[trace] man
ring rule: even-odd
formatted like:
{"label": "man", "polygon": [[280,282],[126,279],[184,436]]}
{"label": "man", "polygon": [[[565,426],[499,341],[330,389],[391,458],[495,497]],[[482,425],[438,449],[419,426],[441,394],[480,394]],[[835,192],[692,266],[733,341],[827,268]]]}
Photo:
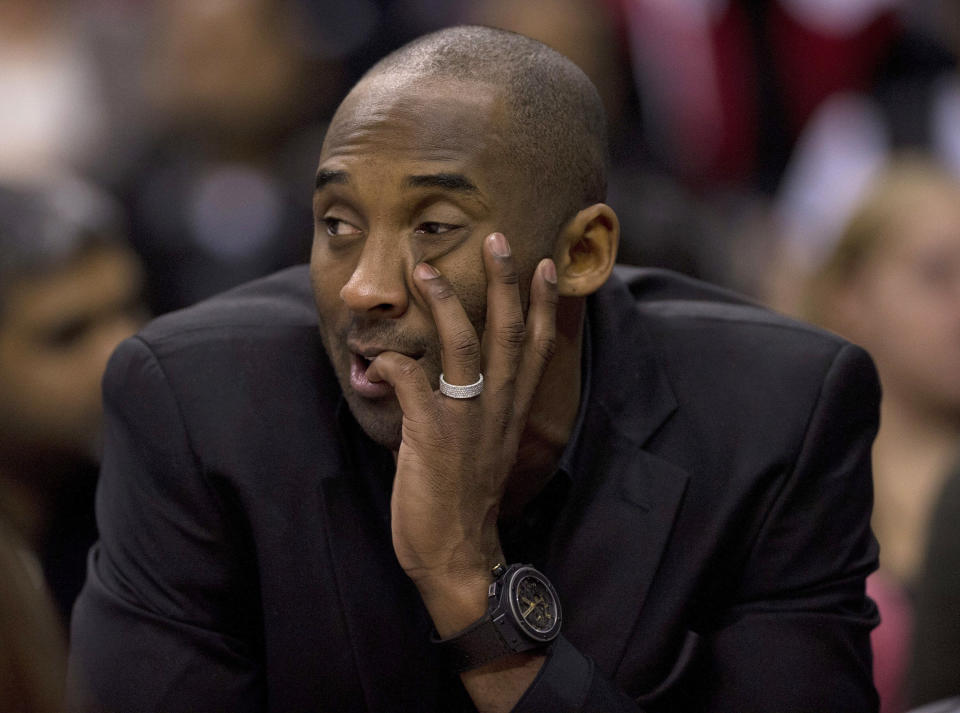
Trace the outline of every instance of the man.
{"label": "man", "polygon": [[71,606],[84,581],[86,553],[96,537],[93,502],[101,413],[100,381],[110,353],[143,322],[139,300],[141,275],[139,263],[123,242],[122,222],[110,199],[79,179],[0,184],[0,517],[23,543],[29,563],[42,571],[67,624]]}
{"label": "man", "polygon": [[104,382],[109,425],[98,507],[101,538],[74,621],[74,671],[92,703],[112,711],[375,710],[874,710],[868,637],[876,614],[862,587],[877,558],[870,527],[869,447],[876,426],[877,386],[863,351],[693,282],[655,271],[611,278],[619,226],[604,196],[604,116],[592,85],[568,60],[531,39],[469,26],[431,34],[381,61],[351,91],[333,118],[319,160],[315,198],[316,230],[310,272],[295,268],[158,322],[116,351]]}

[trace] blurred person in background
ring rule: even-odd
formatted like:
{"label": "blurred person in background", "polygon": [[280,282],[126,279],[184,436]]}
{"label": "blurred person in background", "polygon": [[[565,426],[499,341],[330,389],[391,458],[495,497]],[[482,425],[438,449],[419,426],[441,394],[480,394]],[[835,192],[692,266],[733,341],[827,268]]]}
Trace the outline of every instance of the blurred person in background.
{"label": "blurred person in background", "polygon": [[958,463],[942,490],[931,516],[924,566],[916,588],[916,616],[912,657],[908,680],[908,694],[911,705],[923,705],[954,696],[954,705],[960,710],[960,540],[956,533],[956,525],[960,518],[960,463]]}
{"label": "blurred person in background", "polygon": [[[911,4],[886,0],[859,0],[847,6],[831,0],[790,0],[795,5],[819,6],[839,16],[873,4],[888,14],[895,8],[898,12],[896,26],[863,69],[865,81],[837,85],[814,106],[801,126],[791,155],[778,182],[772,205],[773,231],[778,240],[769,240],[769,265],[756,289],[768,303],[787,311],[794,310],[803,293],[809,273],[823,263],[854,209],[864,198],[874,178],[894,154],[915,150],[931,154],[953,173],[960,175],[960,76],[957,72],[956,48],[960,47],[960,5],[950,0],[931,0]],[[850,73],[841,61],[836,73]]]}
{"label": "blurred person in background", "polygon": [[[884,712],[900,711],[907,703],[903,682],[908,668],[914,613],[913,592],[918,583],[932,513],[948,473],[960,454],[960,181],[930,161],[914,157],[895,160],[880,173],[811,283],[807,311],[815,320],[866,348],[876,361],[884,393],[881,409],[881,426],[873,449],[875,492],[873,526],[881,546],[880,570],[868,580],[868,589],[880,608],[884,623],[873,633],[876,678]],[[957,610],[924,613],[940,621],[956,619]]]}
{"label": "blurred person in background", "polygon": [[104,153],[109,139],[102,78],[84,34],[78,31],[68,3],[56,0],[4,0],[0,5],[0,149],[0,176],[45,175],[63,164],[86,169]]}
{"label": "blurred person in background", "polygon": [[62,710],[62,700],[66,670],[66,655],[62,629],[53,604],[39,574],[32,565],[27,546],[16,531],[0,519],[0,601],[0,708],[7,713],[56,713]]}
{"label": "blurred person in background", "polygon": [[[657,244],[673,245],[662,264],[724,284],[790,310],[804,284],[790,273],[805,268],[806,252],[817,249],[819,235],[835,236],[841,223],[822,224],[833,217],[830,206],[854,202],[857,182],[849,180],[848,159],[866,143],[873,143],[872,113],[886,123],[884,141],[892,148],[923,146],[960,156],[960,93],[956,89],[957,3],[938,0],[712,0],[672,3],[659,0],[606,0],[597,4],[612,10],[632,70],[639,116],[634,133],[634,161],[647,181],[628,183],[626,206],[655,205],[654,222],[637,220],[635,228],[628,210],[621,216],[627,226],[624,259],[637,263],[656,255]],[[850,111],[850,96],[873,104],[873,112]],[[776,220],[769,220],[769,203],[775,198]],[[639,193],[653,197],[652,201],[628,201]],[[657,239],[657,226],[666,223],[665,239]],[[616,182],[612,184],[611,201],[616,203]],[[786,249],[805,254],[784,256]]]}
{"label": "blurred person in background", "polygon": [[119,189],[132,214],[131,238],[148,267],[147,293],[152,310],[158,313],[180,308],[243,281],[308,258],[312,223],[309,193],[301,188],[314,171],[313,160],[322,139],[322,125],[316,120],[317,110],[339,86],[338,66],[326,63],[319,72],[307,55],[291,5],[270,0],[226,0],[214,4],[175,0],[154,6],[153,34],[146,49],[143,83],[153,115],[152,142]]}
{"label": "blurred person in background", "polygon": [[17,536],[37,573],[42,573],[65,621],[84,578],[86,552],[96,537],[93,503],[101,412],[100,380],[111,350],[134,331],[144,316],[140,301],[141,275],[139,264],[124,242],[123,225],[112,202],[88,185],[70,178],[47,184],[0,184],[0,518]]}

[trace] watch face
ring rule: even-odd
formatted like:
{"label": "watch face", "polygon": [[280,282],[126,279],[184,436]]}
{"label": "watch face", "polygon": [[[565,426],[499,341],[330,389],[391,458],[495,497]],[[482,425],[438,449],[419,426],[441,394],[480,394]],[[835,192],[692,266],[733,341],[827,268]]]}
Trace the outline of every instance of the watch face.
{"label": "watch face", "polygon": [[517,620],[526,630],[529,635],[542,640],[549,640],[558,633],[560,622],[560,613],[557,599],[549,582],[530,567],[518,572],[511,589],[511,603]]}

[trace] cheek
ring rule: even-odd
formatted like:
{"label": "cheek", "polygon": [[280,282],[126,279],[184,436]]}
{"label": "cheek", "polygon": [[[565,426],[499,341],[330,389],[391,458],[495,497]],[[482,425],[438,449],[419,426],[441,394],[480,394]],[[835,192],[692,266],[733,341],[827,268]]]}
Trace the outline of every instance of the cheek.
{"label": "cheek", "polygon": [[51,354],[34,351],[28,360],[6,365],[4,382],[0,387],[0,397],[3,401],[3,419],[15,418],[13,426],[27,440],[36,439],[54,444],[87,440],[99,428],[101,413],[100,381],[102,376],[103,364],[99,354],[87,349],[87,353]]}
{"label": "cheek", "polygon": [[918,374],[941,368],[957,369],[957,361],[960,356],[960,310],[932,289],[904,272],[892,271],[878,276],[869,295],[863,302],[862,323],[858,334],[850,335],[872,353],[882,371],[901,374]]}
{"label": "cheek", "polygon": [[930,285],[925,283],[915,275],[903,271],[890,274],[878,281],[873,300],[875,322],[882,326],[885,336],[909,342],[911,336],[918,339],[933,338],[955,321],[958,310],[951,297],[943,295]]}

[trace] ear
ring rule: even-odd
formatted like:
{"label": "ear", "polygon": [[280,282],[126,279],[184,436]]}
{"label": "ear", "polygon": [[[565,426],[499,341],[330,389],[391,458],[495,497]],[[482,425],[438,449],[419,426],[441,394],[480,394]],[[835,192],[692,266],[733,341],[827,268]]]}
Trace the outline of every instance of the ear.
{"label": "ear", "polygon": [[564,227],[557,242],[554,258],[558,276],[558,291],[561,296],[582,297],[593,293],[603,285],[610,275],[615,262],[619,240],[619,221],[614,211],[606,204],[596,203],[578,212]]}

